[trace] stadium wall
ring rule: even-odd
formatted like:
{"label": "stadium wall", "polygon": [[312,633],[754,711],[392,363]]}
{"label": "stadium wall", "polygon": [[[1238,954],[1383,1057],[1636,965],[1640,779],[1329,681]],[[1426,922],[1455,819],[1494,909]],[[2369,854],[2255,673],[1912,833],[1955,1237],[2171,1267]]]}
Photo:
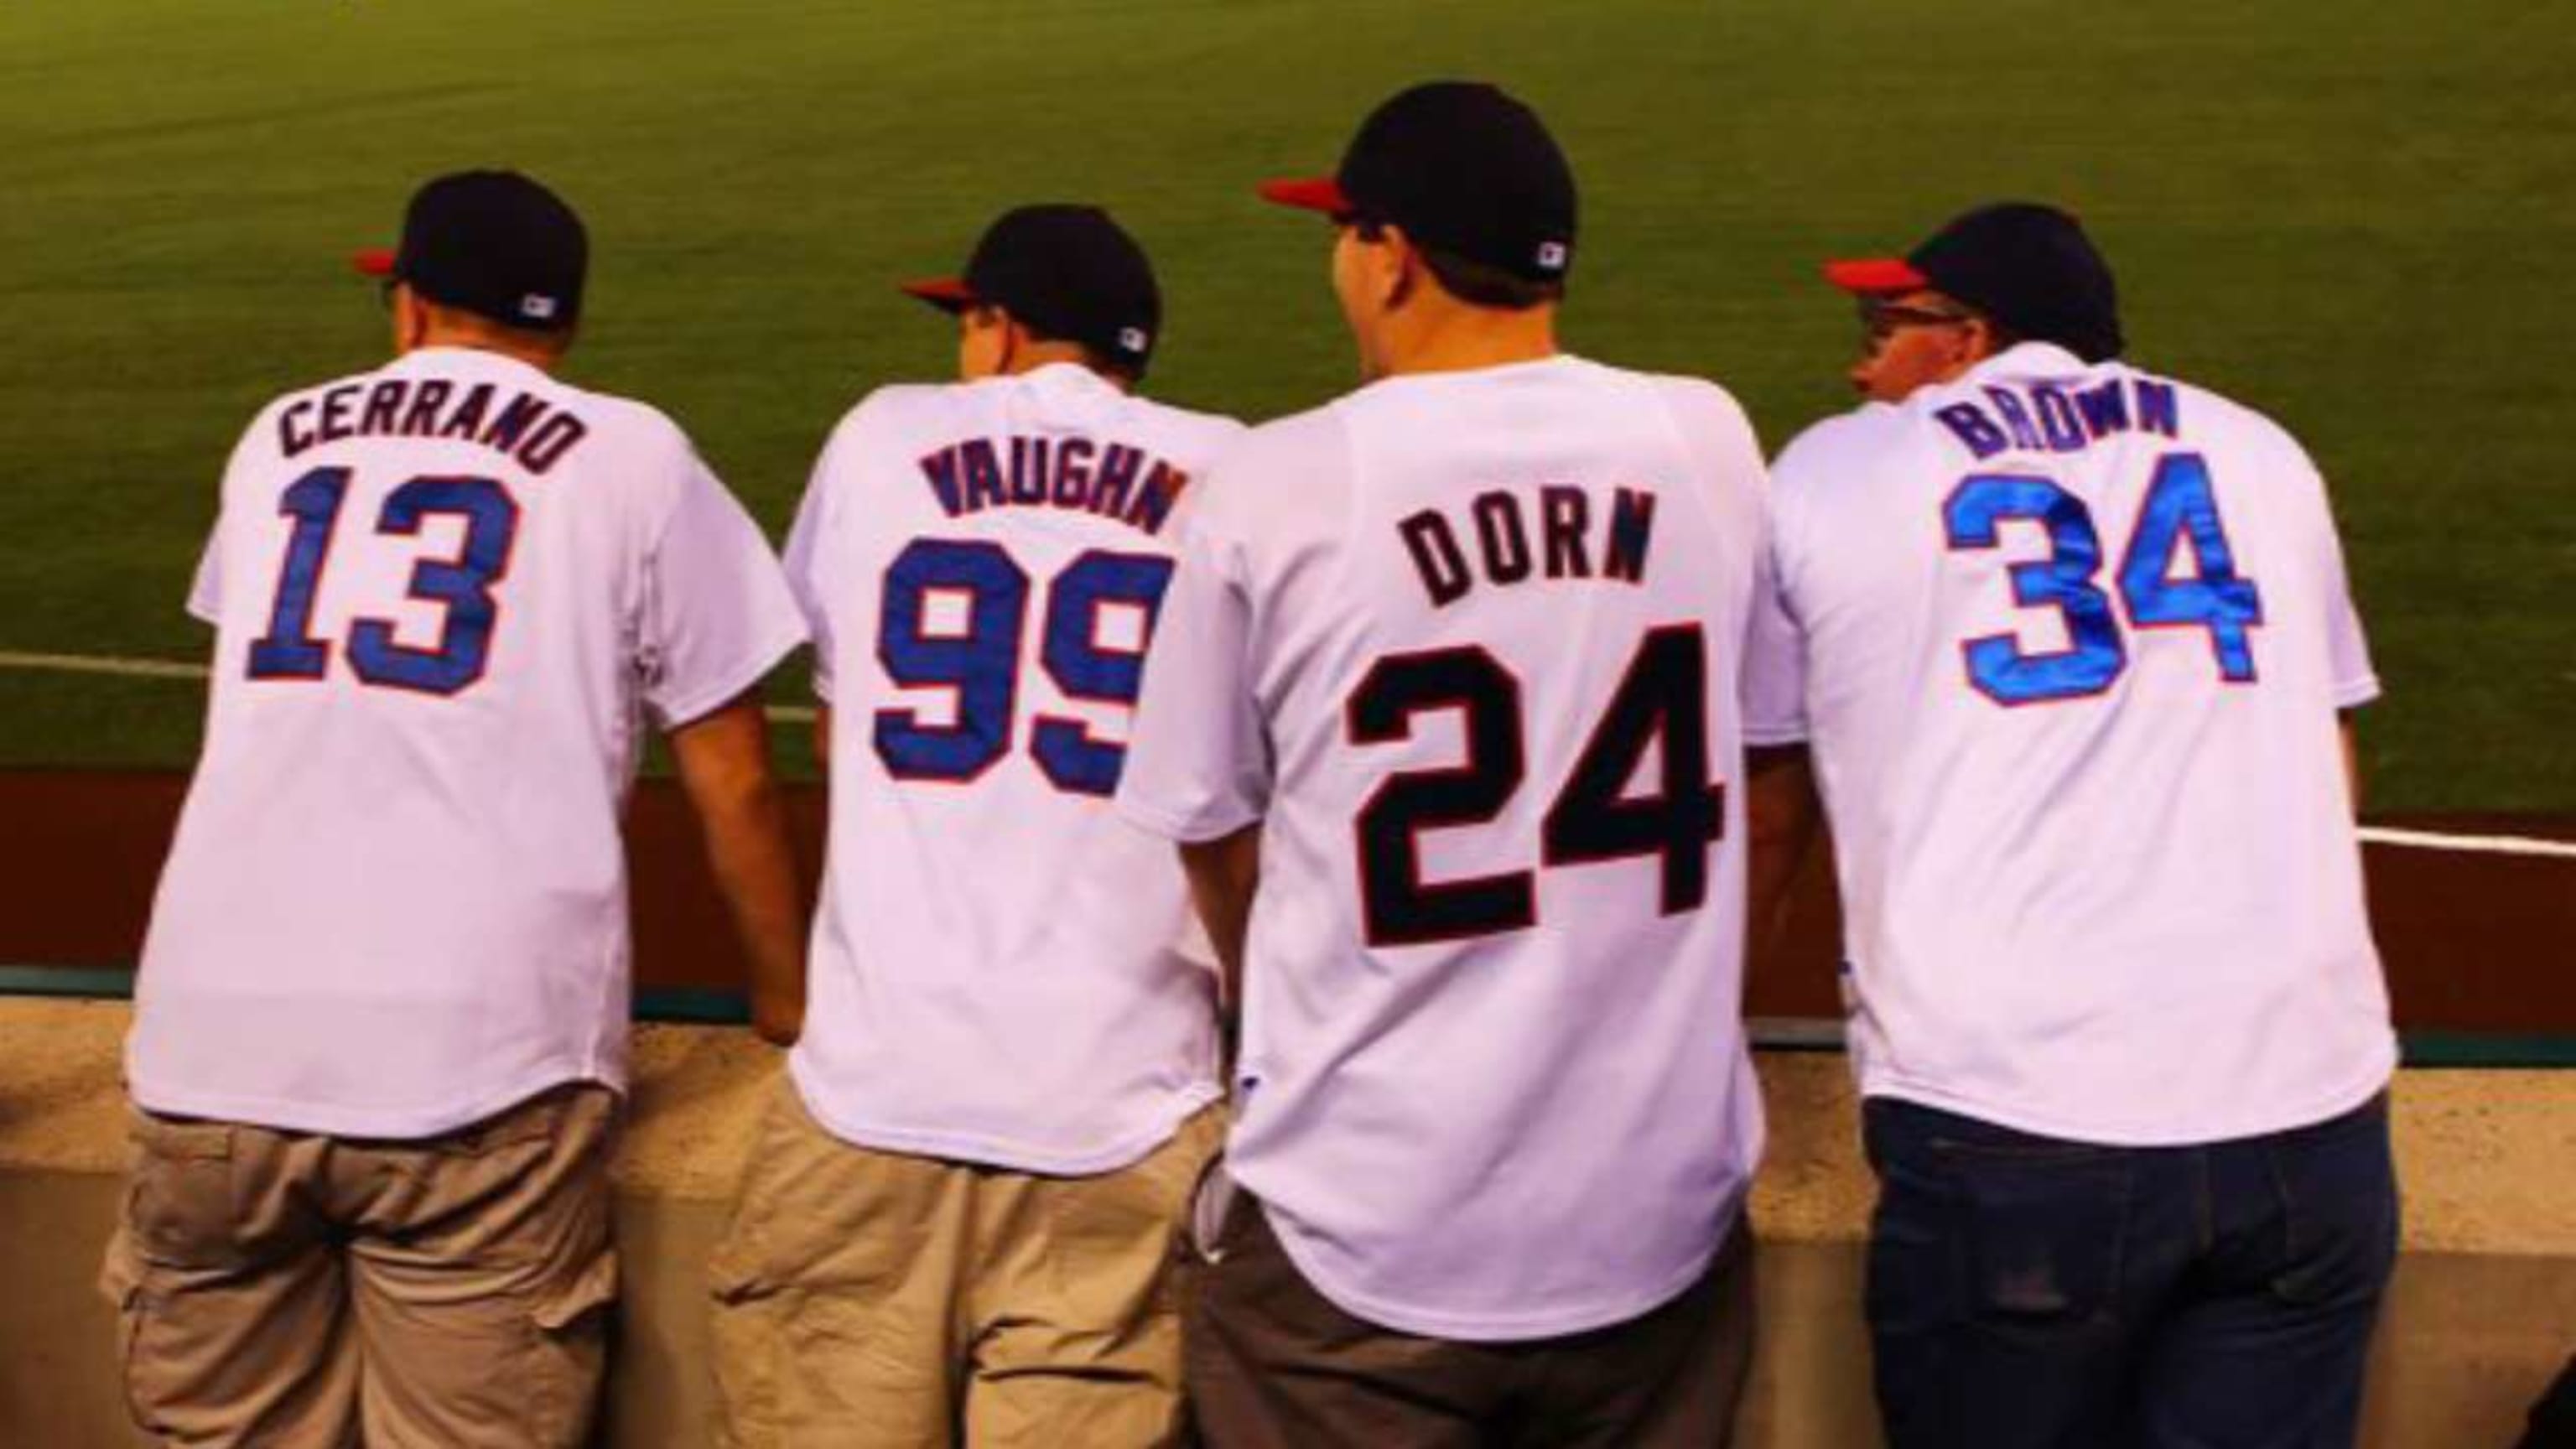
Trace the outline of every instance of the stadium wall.
{"label": "stadium wall", "polygon": [[[2374,1449],[2511,1444],[2529,1404],[2576,1346],[2576,1213],[2566,1174],[2576,1155],[2576,1071],[2408,1070],[2395,1088],[2395,1126],[2407,1212],[2405,1251],[2375,1354],[2365,1443]],[[120,1001],[0,1001],[0,1282],[0,1443],[106,1449],[135,1443],[120,1406],[112,1316],[92,1282],[117,1207],[126,1148],[116,1054],[129,1014]],[[778,1059],[739,1028],[660,1026],[639,1031],[635,1098],[619,1172],[619,1224],[626,1272],[607,1443],[685,1449],[710,1442],[703,1271],[745,1150],[759,1089]],[[1762,1342],[1745,1442],[1761,1449],[1846,1449],[1874,1444],[1860,1313],[1861,1240],[1872,1189],[1858,1153],[1845,1062],[1832,1052],[1770,1052],[1760,1059],[1773,1135],[1755,1210],[1761,1233]]]}

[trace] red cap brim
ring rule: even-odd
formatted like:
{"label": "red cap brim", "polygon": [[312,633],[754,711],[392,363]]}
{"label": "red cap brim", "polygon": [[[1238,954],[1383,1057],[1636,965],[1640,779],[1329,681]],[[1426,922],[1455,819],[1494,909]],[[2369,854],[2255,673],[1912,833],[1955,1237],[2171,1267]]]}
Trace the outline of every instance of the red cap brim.
{"label": "red cap brim", "polygon": [[905,294],[953,313],[976,303],[976,296],[963,279],[951,277],[901,283],[898,288]]}
{"label": "red cap brim", "polygon": [[1351,214],[1355,209],[1335,178],[1328,177],[1276,179],[1263,182],[1257,190],[1263,198],[1274,203],[1338,216]]}
{"label": "red cap brim", "polygon": [[351,259],[356,272],[373,277],[389,277],[393,274],[396,260],[396,251],[386,248],[370,248],[357,252]]}
{"label": "red cap brim", "polygon": [[1863,294],[1908,292],[1929,289],[1932,284],[1929,278],[1902,259],[1872,259],[1829,261],[1824,268],[1824,276],[1833,285],[1850,292]]}

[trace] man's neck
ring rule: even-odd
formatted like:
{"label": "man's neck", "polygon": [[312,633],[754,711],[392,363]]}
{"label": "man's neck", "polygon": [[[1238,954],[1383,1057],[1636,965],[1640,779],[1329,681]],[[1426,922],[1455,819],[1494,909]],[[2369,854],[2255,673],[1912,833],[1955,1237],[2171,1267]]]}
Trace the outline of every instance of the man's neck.
{"label": "man's neck", "polygon": [[509,358],[549,373],[559,364],[562,353],[528,347],[505,338],[453,329],[430,328],[405,352],[434,347],[455,348],[484,352]]}
{"label": "man's neck", "polygon": [[1386,372],[1391,376],[1474,370],[1542,360],[1558,355],[1552,305],[1516,311],[1451,306],[1426,311],[1397,335]]}

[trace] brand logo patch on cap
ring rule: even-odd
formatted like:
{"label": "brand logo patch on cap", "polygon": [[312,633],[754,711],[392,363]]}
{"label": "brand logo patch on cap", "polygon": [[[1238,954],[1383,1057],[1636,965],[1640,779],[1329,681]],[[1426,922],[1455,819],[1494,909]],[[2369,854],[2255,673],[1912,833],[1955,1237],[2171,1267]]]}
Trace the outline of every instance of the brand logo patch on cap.
{"label": "brand logo patch on cap", "polygon": [[1144,329],[1135,327],[1125,327],[1118,332],[1118,342],[1121,348],[1129,352],[1142,353],[1147,350],[1151,338]]}
{"label": "brand logo patch on cap", "polygon": [[1569,249],[1565,243],[1557,241],[1548,241],[1540,244],[1536,252],[1535,262],[1540,268],[1552,271],[1563,270],[1569,261]]}
{"label": "brand logo patch on cap", "polygon": [[522,297],[518,308],[522,316],[532,320],[551,320],[557,315],[559,308],[558,300],[552,296],[531,293]]}

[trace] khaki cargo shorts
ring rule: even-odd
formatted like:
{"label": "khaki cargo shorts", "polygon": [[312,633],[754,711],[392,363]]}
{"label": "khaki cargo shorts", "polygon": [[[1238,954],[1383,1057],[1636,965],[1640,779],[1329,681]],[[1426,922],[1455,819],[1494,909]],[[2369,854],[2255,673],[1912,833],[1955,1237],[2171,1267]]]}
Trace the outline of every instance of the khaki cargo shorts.
{"label": "khaki cargo shorts", "polygon": [[416,1141],[356,1139],[134,1113],[135,1160],[122,1221],[109,1247],[101,1287],[119,1310],[122,1370],[133,1421],[157,1442],[280,1449],[368,1444],[470,1449],[581,1445],[588,1437],[603,1368],[606,1311],[616,1294],[608,1175],[618,1101],[608,1089],[584,1082],[548,1091],[464,1130]]}
{"label": "khaki cargo shorts", "polygon": [[820,1128],[782,1072],[762,1116],[736,1212],[711,1269],[718,1376],[726,1411],[726,1443],[743,1446],[819,1446],[1136,1449],[1174,1443],[1180,1420],[1179,1270],[1187,1200],[1224,1131],[1221,1108],[1205,1108],[1138,1164],[1092,1177],[1053,1177],[854,1147]]}

